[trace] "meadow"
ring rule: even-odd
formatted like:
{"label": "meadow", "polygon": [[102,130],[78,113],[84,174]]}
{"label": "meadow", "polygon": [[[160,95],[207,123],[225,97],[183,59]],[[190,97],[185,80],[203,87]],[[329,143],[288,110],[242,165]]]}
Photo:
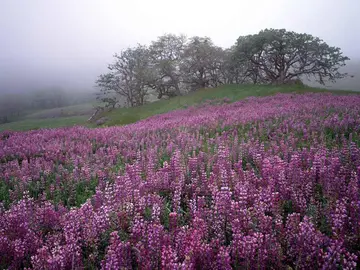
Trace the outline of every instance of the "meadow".
{"label": "meadow", "polygon": [[43,109],[31,110],[26,112],[21,116],[14,119],[8,123],[4,123],[0,124],[0,131],[13,130],[23,131],[30,130],[45,128],[54,128],[71,126],[78,125],[88,125],[87,120],[90,117],[94,110],[94,107],[98,104],[94,103],[84,103],[80,104],[49,109]]}
{"label": "meadow", "polygon": [[[232,84],[234,85],[224,85],[219,87],[202,89],[166,100],[157,100],[152,93],[148,98],[148,103],[144,105],[135,107],[123,107],[114,109],[110,111],[105,111],[96,118],[98,119],[103,117],[107,119],[102,126],[115,126],[131,124],[155,115],[165,113],[176,110],[182,109],[212,100],[228,98],[231,103],[245,98],[251,96],[259,97],[273,95],[277,93],[306,93],[310,92],[323,93],[330,93],[338,95],[355,94],[359,94],[359,91],[337,90],[330,90],[299,85],[281,85],[277,86],[245,84],[241,85]],[[68,127],[78,125],[90,127],[98,127],[95,122],[88,122],[89,117],[93,114],[94,108],[101,103],[86,103],[70,106],[56,108],[31,111],[9,123],[0,124],[0,132],[10,130],[25,131],[29,130]]]}
{"label": "meadow", "polygon": [[360,254],[360,95],[336,95],[328,93],[292,93],[260,97],[251,97],[235,102],[230,98],[221,97],[196,104],[192,104],[127,125],[93,129],[82,127],[43,129],[24,132],[4,131],[0,133],[0,267],[4,269],[283,269],[356,269]]}

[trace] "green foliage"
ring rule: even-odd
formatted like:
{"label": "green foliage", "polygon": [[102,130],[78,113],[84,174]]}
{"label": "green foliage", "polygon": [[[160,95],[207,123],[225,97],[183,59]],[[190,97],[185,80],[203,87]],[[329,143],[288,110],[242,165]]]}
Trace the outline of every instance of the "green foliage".
{"label": "green foliage", "polygon": [[316,220],[316,225],[321,232],[331,237],[332,233],[331,225],[327,219],[325,212],[326,209],[328,204],[328,200],[327,199],[324,195],[324,193],[322,185],[318,183],[318,184],[315,185],[314,190],[314,194],[315,200],[319,203],[320,207],[320,208],[315,210],[316,212],[316,216],[315,214]]}
{"label": "green foliage", "polygon": [[113,167],[112,166],[112,171],[118,173],[116,174],[121,174],[125,169],[125,162],[121,159],[123,158],[119,157],[118,158],[117,164]]}
{"label": "green foliage", "polygon": [[147,207],[146,206],[143,214],[144,218],[144,220],[150,221],[152,216],[152,208],[148,206]]}
{"label": "green foliage", "polygon": [[191,220],[191,218],[190,209],[186,203],[186,201],[185,197],[182,197],[180,203],[180,209],[179,222],[178,220],[179,226],[181,226],[182,227],[190,224]]}
{"label": "green foliage", "polygon": [[159,164],[161,168],[162,167],[164,166],[164,162],[165,162],[169,163],[170,161],[170,156],[167,154],[165,152],[159,160]]}
{"label": "green foliage", "polygon": [[287,200],[282,202],[282,209],[284,214],[283,215],[283,224],[285,224],[287,219],[288,215],[293,213],[294,211],[293,204],[292,200]]}
{"label": "green foliage", "polygon": [[328,236],[331,236],[332,234],[332,230],[331,225],[326,216],[327,215],[321,214],[318,222],[317,227],[319,228],[320,232]]}
{"label": "green foliage", "polygon": [[0,203],[1,201],[6,209],[9,207],[9,206],[11,202],[10,197],[10,187],[8,183],[5,180],[1,179],[0,180]]}
{"label": "green foliage", "polygon": [[170,201],[166,201],[163,206],[160,217],[160,222],[164,227],[165,229],[169,229],[169,224],[170,218],[169,220],[169,215],[171,212],[171,203]]}
{"label": "green foliage", "polygon": [[[52,174],[42,179],[33,180],[28,183],[26,188],[29,192],[30,197],[34,198],[35,200],[40,199],[43,194],[44,194],[47,200],[52,201],[56,205],[61,204],[69,208],[74,206],[79,207],[88,199],[95,194],[95,191],[98,184],[98,178],[93,178],[89,181],[62,181],[61,184],[61,189],[57,189],[53,192],[50,191],[50,187],[54,182],[54,178]],[[0,200],[4,203],[5,209],[14,201],[10,199],[10,191],[18,190],[18,188],[12,184],[5,181],[0,181]],[[18,195],[22,196],[21,194]]]}
{"label": "green foliage", "polygon": [[130,124],[136,122],[140,120],[140,116],[135,112],[131,114],[129,112],[128,114],[126,113],[119,119],[118,120],[117,125],[125,125]]}
{"label": "green foliage", "polygon": [[173,195],[171,191],[167,190],[164,190],[159,192],[160,197],[162,197],[164,201],[163,206],[161,210],[160,219],[160,223],[165,227],[163,228],[169,229],[169,214],[171,213],[172,209],[172,197]]}
{"label": "green foliage", "polygon": [[105,258],[106,250],[110,243],[110,235],[112,231],[110,230],[108,230],[101,234],[100,239],[98,246],[98,252],[99,256],[98,257],[100,263],[100,259],[104,259]]}
{"label": "green foliage", "polygon": [[78,208],[79,207],[84,203],[85,203],[88,198],[95,194],[95,191],[98,184],[98,179],[96,178],[92,178],[90,182],[81,181],[76,184],[75,193],[76,191],[75,200],[75,204]]}
{"label": "green foliage", "polygon": [[33,180],[28,184],[28,188],[29,194],[32,198],[37,199],[39,199],[39,197],[43,192],[45,189],[46,188],[42,185],[40,180],[35,181]]}

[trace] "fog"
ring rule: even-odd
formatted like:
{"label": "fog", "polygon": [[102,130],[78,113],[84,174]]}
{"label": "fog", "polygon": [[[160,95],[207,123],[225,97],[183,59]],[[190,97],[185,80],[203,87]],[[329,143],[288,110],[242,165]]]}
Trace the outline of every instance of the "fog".
{"label": "fog", "polygon": [[15,92],[60,87],[69,90],[91,90],[98,75],[106,71],[107,65],[112,59],[113,54],[137,43],[147,44],[158,36],[167,33],[207,36],[211,37],[216,44],[226,48],[233,45],[238,36],[255,33],[264,28],[284,28],[298,32],[306,32],[324,39],[328,44],[342,48],[343,52],[357,63],[360,58],[360,21],[359,16],[360,0],[345,0],[340,2],[335,0],[254,0],[250,1],[228,0],[219,1],[193,0],[174,1],[164,0],[143,1],[103,0],[0,0],[0,92]]}

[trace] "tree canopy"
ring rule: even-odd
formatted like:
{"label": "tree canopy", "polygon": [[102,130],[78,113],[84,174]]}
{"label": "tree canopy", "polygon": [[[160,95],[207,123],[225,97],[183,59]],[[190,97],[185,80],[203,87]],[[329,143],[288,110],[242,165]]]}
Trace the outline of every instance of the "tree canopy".
{"label": "tree canopy", "polygon": [[334,82],[339,79],[343,78],[348,75],[340,71],[349,58],[344,56],[340,48],[330,46],[322,40],[309,34],[292,32],[284,29],[265,29],[254,35],[240,36],[233,47],[224,49],[215,45],[209,37],[201,37],[197,36],[189,38],[182,35],[167,34],[159,37],[148,46],[138,45],[133,48],[129,48],[114,56],[114,62],[108,66],[109,73],[100,75],[96,82],[100,89],[99,98],[111,107],[115,107],[120,101],[125,99],[126,106],[136,106],[144,104],[149,93],[155,91],[158,97],[180,95],[185,92],[196,90],[200,88],[215,87],[222,84],[243,83],[266,84],[287,84],[296,80],[313,79],[322,84],[328,81]]}
{"label": "tree canopy", "polygon": [[265,29],[257,34],[239,37],[234,50],[235,57],[238,61],[248,66],[246,72],[257,76],[257,82],[266,82],[282,84],[295,79],[299,79],[303,76],[312,77],[323,85],[326,78],[331,81],[342,78],[347,75],[338,71],[349,58],[343,55],[340,48],[330,46],[320,39],[308,34],[301,34],[281,29]]}

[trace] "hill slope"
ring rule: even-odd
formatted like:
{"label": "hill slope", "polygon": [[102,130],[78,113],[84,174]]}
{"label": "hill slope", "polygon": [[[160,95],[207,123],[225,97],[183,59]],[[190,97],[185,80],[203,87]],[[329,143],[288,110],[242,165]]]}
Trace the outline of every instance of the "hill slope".
{"label": "hill slope", "polygon": [[337,90],[331,90],[301,86],[297,85],[293,86],[276,86],[254,85],[225,85],[217,88],[202,89],[183,96],[172,98],[168,100],[160,100],[140,107],[128,108],[121,108],[105,113],[101,117],[109,118],[105,125],[109,126],[129,124],[148,117],[159,114],[178,109],[182,109],[211,100],[222,99],[226,98],[231,102],[243,99],[252,96],[267,96],[279,93],[295,93],[318,92],[329,92],[337,94],[349,94],[360,93],[360,92]]}
{"label": "hill slope", "polygon": [[[299,86],[300,85],[290,86],[272,86],[250,85],[225,85],[217,88],[202,89],[183,96],[172,98],[168,100],[161,100],[150,103],[140,107],[128,108],[120,108],[103,114],[99,117],[105,117],[109,120],[104,124],[108,126],[123,125],[133,123],[139,120],[147,118],[151,116],[168,112],[174,110],[181,109],[211,100],[217,100],[226,98],[231,102],[243,99],[252,96],[266,96],[278,93],[291,93],[320,92],[330,92],[338,94],[360,93],[356,92],[339,90],[330,90]],[[89,108],[85,106],[73,106],[65,108],[40,111],[18,121],[0,125],[0,131],[9,130],[29,130],[43,128],[52,128],[72,126],[76,125],[95,126],[95,124],[89,124],[87,120],[90,114],[83,113],[84,109],[86,112]]]}
{"label": "hill slope", "polygon": [[29,130],[43,128],[54,128],[67,126],[80,125],[87,125],[86,121],[93,112],[94,108],[92,103],[86,103],[82,104],[74,105],[71,106],[40,110],[30,112],[14,121],[4,124],[0,124],[0,131],[5,130]]}

